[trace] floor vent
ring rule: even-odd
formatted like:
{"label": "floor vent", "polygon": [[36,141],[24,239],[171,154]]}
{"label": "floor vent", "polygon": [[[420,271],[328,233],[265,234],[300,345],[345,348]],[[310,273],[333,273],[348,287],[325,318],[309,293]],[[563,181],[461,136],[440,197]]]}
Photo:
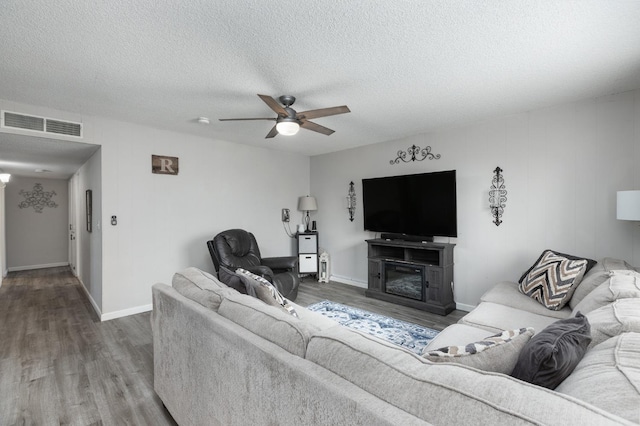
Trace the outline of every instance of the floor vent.
{"label": "floor vent", "polygon": [[2,119],[0,127],[7,129],[18,129],[47,134],[71,136],[73,137],[82,138],[82,124],[73,122],[64,121],[43,117],[33,116],[6,111],[2,111]]}

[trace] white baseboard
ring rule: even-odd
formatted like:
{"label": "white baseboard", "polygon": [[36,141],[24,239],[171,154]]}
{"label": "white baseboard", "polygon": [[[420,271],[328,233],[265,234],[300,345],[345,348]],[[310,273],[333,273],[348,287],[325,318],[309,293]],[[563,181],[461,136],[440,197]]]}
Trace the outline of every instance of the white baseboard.
{"label": "white baseboard", "polygon": [[101,310],[87,289],[85,285],[82,281],[79,276],[76,276],[76,277],[80,283],[82,289],[89,300],[91,304],[99,318],[102,316]]}
{"label": "white baseboard", "polygon": [[153,305],[151,304],[130,308],[124,310],[112,312],[104,314],[101,311],[101,310],[91,295],[82,281],[79,276],[77,278],[81,285],[81,287],[89,300],[97,315],[100,319],[100,321],[106,321],[139,313],[150,311],[152,310]]}
{"label": "white baseboard", "polygon": [[456,303],[456,308],[457,310],[461,310],[466,312],[470,312],[477,307],[473,305],[469,305],[460,303]]}
{"label": "white baseboard", "polygon": [[152,303],[147,305],[144,305],[117,311],[104,314],[101,315],[101,321],[106,321],[118,318],[132,315],[145,312],[152,311],[153,307]]}
{"label": "white baseboard", "polygon": [[59,263],[55,263],[36,265],[23,266],[13,267],[9,267],[7,272],[11,272],[40,269],[56,267],[67,266],[69,265],[69,262],[57,262]]}
{"label": "white baseboard", "polygon": [[368,288],[368,283],[366,282],[358,281],[343,277],[335,275],[331,275],[330,280],[357,287],[362,288]]}

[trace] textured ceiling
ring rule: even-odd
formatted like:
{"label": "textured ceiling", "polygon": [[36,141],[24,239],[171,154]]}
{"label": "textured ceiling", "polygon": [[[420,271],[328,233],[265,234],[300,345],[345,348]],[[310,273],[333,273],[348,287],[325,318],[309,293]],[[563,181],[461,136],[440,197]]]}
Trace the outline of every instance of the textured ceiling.
{"label": "textured ceiling", "polygon": [[[65,0],[2,0],[0,11],[0,98],[90,115],[104,116],[211,138],[314,155],[374,143],[555,104],[640,88],[640,1],[598,0],[509,0],[408,0],[384,1],[322,0],[294,2],[282,0],[227,0],[205,1],[109,0],[99,1]],[[314,120],[337,131],[330,137],[303,130],[294,136],[264,140],[273,122],[218,122],[219,117],[276,117],[256,95],[260,93],[276,97],[287,93],[299,98],[294,107],[298,111],[347,104],[352,113]],[[212,119],[208,126],[194,122],[199,115]]]}

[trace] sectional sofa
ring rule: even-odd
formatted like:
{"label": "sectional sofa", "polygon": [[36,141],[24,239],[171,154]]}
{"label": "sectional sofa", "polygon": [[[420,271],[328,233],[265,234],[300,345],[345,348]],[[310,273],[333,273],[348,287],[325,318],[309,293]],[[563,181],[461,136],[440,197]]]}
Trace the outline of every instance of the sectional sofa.
{"label": "sectional sofa", "polygon": [[424,351],[469,343],[503,330],[531,327],[534,334],[559,320],[575,316],[578,308],[590,320],[593,343],[571,375],[554,390],[528,383],[501,373],[452,362],[435,362],[374,337],[348,329],[316,313],[294,304],[298,318],[277,307],[227,287],[210,274],[192,267],[176,273],[171,286],[159,283],[153,286],[154,389],[179,425],[349,425],[502,424],[587,425],[640,424],[640,283],[637,298],[632,288],[624,293],[611,291],[612,271],[626,270],[629,276],[637,273],[631,266],[619,260],[604,259],[586,274],[566,308],[552,312],[519,292],[515,283],[500,283],[484,295],[480,304],[458,323],[446,328]]}

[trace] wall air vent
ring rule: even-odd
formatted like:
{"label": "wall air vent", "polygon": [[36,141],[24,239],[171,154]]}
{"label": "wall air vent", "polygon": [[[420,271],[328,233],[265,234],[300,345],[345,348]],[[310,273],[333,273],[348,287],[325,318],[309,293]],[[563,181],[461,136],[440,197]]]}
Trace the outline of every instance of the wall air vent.
{"label": "wall air vent", "polygon": [[4,124],[3,127],[10,127],[28,130],[41,131],[42,133],[45,129],[44,128],[45,121],[44,118],[32,116],[17,114],[9,112],[3,111]]}
{"label": "wall air vent", "polygon": [[82,138],[82,124],[43,117],[27,115],[3,110],[0,128],[5,129],[23,130],[40,133],[42,135],[47,134],[52,136],[59,135],[69,136],[77,138]]}
{"label": "wall air vent", "polygon": [[48,132],[79,137],[83,136],[82,135],[82,125],[78,123],[66,122],[50,119],[46,119],[46,132]]}

